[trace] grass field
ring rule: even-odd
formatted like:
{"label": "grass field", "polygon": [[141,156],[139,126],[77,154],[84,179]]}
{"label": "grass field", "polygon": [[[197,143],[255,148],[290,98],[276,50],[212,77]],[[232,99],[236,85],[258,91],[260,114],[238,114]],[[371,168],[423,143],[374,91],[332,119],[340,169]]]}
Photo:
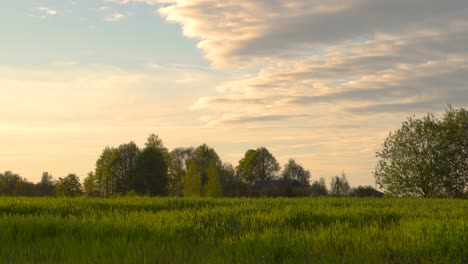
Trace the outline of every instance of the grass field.
{"label": "grass field", "polygon": [[288,199],[188,199],[166,198],[126,198],[104,199],[79,198],[75,199],[46,198],[0,198],[0,263],[338,263],[468,263],[468,201],[458,200],[318,198]]}

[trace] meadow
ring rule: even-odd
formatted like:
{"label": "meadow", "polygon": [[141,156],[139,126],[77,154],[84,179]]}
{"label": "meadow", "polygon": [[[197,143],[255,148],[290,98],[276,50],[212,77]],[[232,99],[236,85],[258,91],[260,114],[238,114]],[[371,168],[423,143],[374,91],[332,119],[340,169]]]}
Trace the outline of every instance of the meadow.
{"label": "meadow", "polygon": [[409,199],[310,198],[218,199],[147,198],[143,197],[102,199],[94,198],[32,198],[0,197],[0,263],[7,263],[396,263],[468,263],[468,200]]}

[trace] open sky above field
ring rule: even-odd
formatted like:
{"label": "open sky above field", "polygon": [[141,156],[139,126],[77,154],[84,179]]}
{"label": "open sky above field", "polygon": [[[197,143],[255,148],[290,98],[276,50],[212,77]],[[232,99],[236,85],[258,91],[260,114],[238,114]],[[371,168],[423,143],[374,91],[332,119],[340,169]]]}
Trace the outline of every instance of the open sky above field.
{"label": "open sky above field", "polygon": [[374,184],[372,172],[376,162],[375,154],[390,131],[397,129],[405,118],[412,115],[421,116],[428,112],[441,114],[449,103],[456,107],[468,107],[468,0],[243,0],[230,1],[204,0],[16,0],[0,2],[0,171],[12,170],[33,181],[39,181],[42,171],[50,171],[56,178],[75,172],[82,178],[90,171],[103,148],[133,141],[141,146],[151,132],[158,134],[169,149],[206,143],[215,148],[223,160],[237,164],[247,149],[266,146],[283,165],[291,157],[311,171],[313,180],[346,172],[351,185]]}

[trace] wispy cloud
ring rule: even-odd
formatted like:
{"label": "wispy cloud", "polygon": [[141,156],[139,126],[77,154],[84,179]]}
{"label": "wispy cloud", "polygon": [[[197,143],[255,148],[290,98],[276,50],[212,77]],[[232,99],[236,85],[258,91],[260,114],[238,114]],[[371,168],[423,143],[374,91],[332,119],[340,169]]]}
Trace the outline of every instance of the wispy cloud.
{"label": "wispy cloud", "polygon": [[57,11],[48,7],[38,7],[37,10],[41,11],[41,12],[46,14],[49,15],[57,15],[58,13]]}
{"label": "wispy cloud", "polygon": [[115,13],[110,14],[106,16],[105,16],[104,20],[107,22],[117,22],[125,19],[126,17],[126,15],[122,13],[117,12],[113,12]]}

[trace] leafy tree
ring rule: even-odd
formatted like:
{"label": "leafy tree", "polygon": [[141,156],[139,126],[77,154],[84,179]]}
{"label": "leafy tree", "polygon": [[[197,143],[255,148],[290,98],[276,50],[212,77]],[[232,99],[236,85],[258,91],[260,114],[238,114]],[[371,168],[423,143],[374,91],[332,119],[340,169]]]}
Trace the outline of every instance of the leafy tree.
{"label": "leafy tree", "polygon": [[443,191],[443,196],[456,198],[468,198],[468,111],[462,108],[460,109],[455,109],[449,106],[444,115],[441,123],[442,137],[440,138],[441,154],[442,161],[437,165],[444,167],[440,171],[443,171],[442,178],[444,193]]}
{"label": "leafy tree", "polygon": [[184,185],[184,196],[190,197],[195,196],[201,196],[202,194],[202,184],[201,175],[196,162],[192,161],[189,166],[188,172],[185,178]]}
{"label": "leafy tree", "polygon": [[170,158],[169,167],[169,187],[171,195],[183,196],[184,181],[186,174],[187,176],[189,165],[193,158],[195,152],[194,148],[177,148],[169,153]]}
{"label": "leafy tree", "polygon": [[111,170],[114,175],[115,181],[115,189],[116,193],[122,194],[126,194],[131,188],[131,184],[132,180],[136,177],[136,167],[139,155],[140,155],[140,150],[134,142],[129,143],[120,145],[117,149],[115,153],[115,159],[112,164],[113,168]]}
{"label": "leafy tree", "polygon": [[468,115],[466,110],[462,109],[457,110],[450,107],[446,112],[442,120],[438,120],[431,113],[420,119],[410,117],[403,123],[401,128],[388,136],[383,145],[383,149],[376,154],[379,160],[374,174],[378,185],[390,195],[399,196],[444,197],[466,197],[468,189],[468,153]]}
{"label": "leafy tree", "polygon": [[84,189],[84,193],[88,196],[98,196],[100,195],[98,181],[97,177],[93,172],[89,172],[87,176],[84,180],[84,184],[83,185]]}
{"label": "leafy tree", "polygon": [[239,164],[236,169],[239,176],[252,187],[257,180],[258,180],[258,176],[254,172],[254,166],[256,166],[255,162],[257,151],[251,149],[246,152],[244,156],[239,162]]}
{"label": "leafy tree", "polygon": [[207,177],[208,181],[206,187],[206,196],[211,197],[221,197],[222,195],[222,187],[220,177],[216,163],[214,160],[211,160],[209,166],[207,170]]}
{"label": "leafy tree", "polygon": [[76,174],[70,174],[67,177],[63,178],[59,178],[56,188],[57,195],[62,196],[74,197],[82,195],[83,193],[81,186],[81,184],[79,178]]}
{"label": "leafy tree", "polygon": [[38,195],[43,196],[55,196],[55,183],[54,183],[52,175],[47,172],[43,172],[41,179],[41,180],[37,185],[37,189]]}
{"label": "leafy tree", "polygon": [[304,185],[310,185],[310,173],[308,170],[304,169],[304,167],[297,163],[294,159],[290,159],[287,164],[286,164],[282,173],[282,175],[283,179],[290,180],[296,180],[300,183]]}
{"label": "leafy tree", "polygon": [[96,170],[95,174],[97,178],[98,186],[99,191],[101,195],[110,196],[114,193],[115,189],[115,179],[114,175],[115,175],[114,171],[115,169],[114,165],[116,162],[118,151],[114,148],[106,147],[103,151],[100,157],[96,163]]}
{"label": "leafy tree", "polygon": [[17,174],[10,171],[7,171],[3,173],[0,173],[0,195],[2,195],[11,196],[15,194],[15,187],[18,181],[19,182],[24,180]]}
{"label": "leafy tree", "polygon": [[153,134],[151,134],[148,138],[146,144],[145,143],[145,148],[152,148],[159,149],[162,153],[168,164],[169,162],[170,157],[168,149],[165,147],[163,142],[161,138],[158,137],[160,136]]}
{"label": "leafy tree", "polygon": [[239,161],[239,165],[237,167],[237,172],[244,181],[245,181],[252,187],[255,182],[259,180],[267,180],[275,178],[277,173],[280,169],[279,164],[274,156],[266,149],[266,148],[262,147],[255,150],[248,150],[243,158]]}
{"label": "leafy tree", "polygon": [[350,186],[347,180],[346,175],[343,171],[341,177],[337,176],[332,177],[330,191],[331,195],[336,196],[345,196],[350,194]]}
{"label": "leafy tree", "polygon": [[326,187],[325,179],[323,178],[321,178],[317,181],[316,181],[311,185],[310,190],[312,196],[327,196],[328,194],[327,185]]}
{"label": "leafy tree", "polygon": [[232,164],[228,163],[222,163],[220,170],[220,174],[223,196],[231,197],[235,197],[248,196],[249,192],[249,186],[241,180],[235,169]]}
{"label": "leafy tree", "polygon": [[140,195],[163,196],[168,194],[168,168],[164,154],[161,149],[149,146],[144,149],[139,156],[137,163],[136,176],[133,182],[133,186],[135,191]]}

